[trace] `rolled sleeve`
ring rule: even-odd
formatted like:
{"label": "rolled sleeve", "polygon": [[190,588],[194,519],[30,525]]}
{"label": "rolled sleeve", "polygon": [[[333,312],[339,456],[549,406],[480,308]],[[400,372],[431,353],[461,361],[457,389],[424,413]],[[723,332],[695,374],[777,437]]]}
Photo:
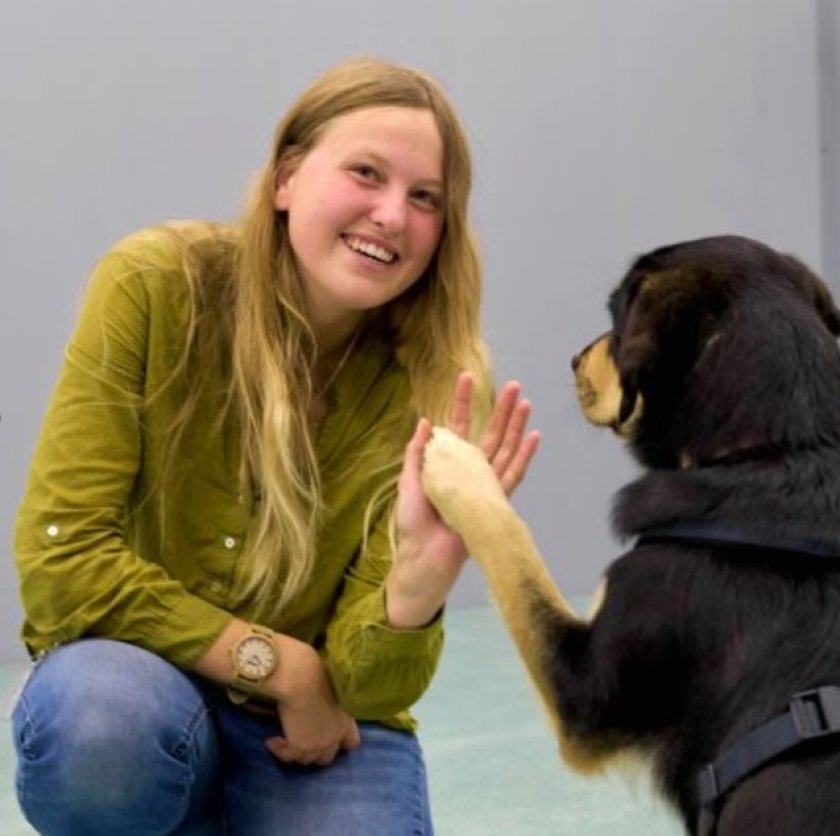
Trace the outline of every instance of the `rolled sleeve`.
{"label": "rolled sleeve", "polygon": [[430,683],[436,669],[443,646],[443,624],[440,615],[424,628],[407,630],[397,629],[387,623],[384,583],[391,565],[387,515],[383,515],[373,530],[363,553],[350,569],[327,635],[325,658],[339,701],[343,708],[358,719],[383,720],[404,712],[420,698]]}

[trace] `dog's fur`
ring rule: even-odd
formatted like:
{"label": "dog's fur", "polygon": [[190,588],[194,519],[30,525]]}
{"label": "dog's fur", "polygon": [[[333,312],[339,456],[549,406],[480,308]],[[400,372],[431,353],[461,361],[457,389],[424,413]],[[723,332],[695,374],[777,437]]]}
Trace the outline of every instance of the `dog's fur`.
{"label": "dog's fur", "polygon": [[[461,535],[488,577],[489,585],[549,713],[565,760],[580,771],[598,771],[622,751],[639,751],[650,758],[657,783],[693,832],[699,815],[694,783],[697,772],[740,736],[784,710],[795,691],[840,682],[840,561],[723,546],[659,542],[633,547],[608,567],[602,604],[590,620],[578,617],[560,596],[525,526],[510,506],[480,450],[438,428],[426,449],[423,485],[442,515]],[[613,330],[583,350],[573,363],[583,415],[623,436],[646,472],[617,494],[613,522],[618,535],[627,539],[650,527],[681,521],[713,521],[768,537],[817,538],[840,547],[840,359],[835,338],[840,332],[840,316],[824,284],[797,260],[749,239],[726,235],[661,248],[637,259],[609,299]],[[840,739],[830,738],[805,746],[758,771],[734,789],[719,814],[718,836],[820,836],[840,832]]]}

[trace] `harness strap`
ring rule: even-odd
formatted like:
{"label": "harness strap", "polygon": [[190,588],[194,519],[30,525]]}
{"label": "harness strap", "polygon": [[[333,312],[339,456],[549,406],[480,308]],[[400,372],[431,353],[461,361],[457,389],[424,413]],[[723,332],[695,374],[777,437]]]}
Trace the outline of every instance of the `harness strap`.
{"label": "harness strap", "polygon": [[797,693],[792,698],[786,711],[747,733],[730,746],[714,761],[708,764],[699,772],[695,784],[700,809],[699,836],[709,836],[714,833],[718,813],[724,796],[740,782],[775,758],[795,748],[804,742],[840,733],[840,686],[830,685]]}
{"label": "harness strap", "polygon": [[[840,686],[830,685],[793,694],[787,710],[739,738],[714,761],[705,765],[695,779],[696,794],[699,805],[698,836],[713,836],[725,797],[736,785],[774,759],[810,740],[840,734]],[[636,540],[636,547],[654,542],[673,541],[698,545],[725,546],[737,551],[765,550],[774,553],[787,553],[840,561],[840,549],[836,544],[817,538],[797,538],[783,533],[775,534],[742,530],[735,526],[702,521],[678,522],[643,530]]]}
{"label": "harness strap", "polygon": [[837,544],[817,538],[805,538],[793,537],[784,533],[767,533],[742,530],[736,526],[706,521],[692,521],[672,523],[646,529],[641,531],[636,542],[637,546],[651,542],[672,540],[701,545],[722,545],[737,549],[750,550],[760,549],[775,552],[784,552],[809,555],[815,557],[840,560],[840,548]]}

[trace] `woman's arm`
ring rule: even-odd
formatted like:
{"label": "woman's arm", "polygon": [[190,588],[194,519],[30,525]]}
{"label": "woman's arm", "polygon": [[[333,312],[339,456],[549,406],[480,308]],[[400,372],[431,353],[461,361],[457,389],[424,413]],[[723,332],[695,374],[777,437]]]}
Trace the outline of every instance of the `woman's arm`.
{"label": "woman's arm", "polygon": [[[119,252],[107,255],[94,270],[60,376],[47,410],[16,525],[16,556],[26,617],[24,635],[33,656],[85,636],[99,636],[134,643],[186,669],[193,669],[222,685],[230,682],[234,673],[229,651],[249,625],[233,617],[221,602],[217,605],[191,592],[164,567],[137,554],[127,542],[127,529],[138,502],[139,484],[157,482],[147,471],[151,446],[164,437],[174,416],[150,422],[147,404],[169,372],[156,373],[153,365],[162,341],[173,355],[159,366],[171,368],[177,360],[184,334],[165,319],[178,315],[183,279],[171,254],[154,250],[149,261]],[[329,763],[339,747],[350,748],[359,741],[355,723],[337,704],[320,656],[309,644],[275,633],[281,662],[265,693],[277,700],[288,743],[273,741],[271,745],[284,759],[310,763]],[[180,572],[195,564],[225,570],[213,560],[228,560],[225,536],[208,536],[214,521],[196,526],[206,542],[168,559]],[[170,509],[167,525],[183,525],[177,509]],[[159,503],[158,495],[140,496],[141,503]],[[159,275],[172,262],[171,275]],[[197,567],[193,576],[203,582]]]}
{"label": "woman's arm", "polygon": [[[443,639],[440,611],[467,557],[460,539],[444,524],[424,495],[421,484],[422,453],[430,431],[428,422],[422,420],[407,448],[399,486],[397,510],[397,554],[392,554],[387,515],[383,514],[369,538],[366,549],[347,574],[345,585],[327,634],[324,655],[340,704],[358,719],[386,719],[410,707],[425,691],[435,670]],[[529,410],[527,402],[519,399],[519,385],[509,384],[501,392],[482,443],[506,492],[511,493],[523,476],[538,444],[537,433],[524,434]],[[457,384],[451,424],[460,434],[466,434],[469,426],[471,381],[463,375]]]}
{"label": "woman's arm", "polygon": [[[423,452],[431,434],[431,424],[422,419],[406,450],[405,463],[400,479],[397,509],[398,549],[386,586],[388,619],[392,625],[402,628],[416,628],[428,623],[443,606],[467,558],[466,550],[460,538],[442,520],[423,492],[421,481]],[[519,383],[509,382],[502,389],[495,403],[487,429],[478,445],[492,466],[505,493],[510,496],[524,476],[539,444],[537,432],[525,433],[530,413],[530,403],[520,398]],[[465,374],[459,377],[455,388],[450,428],[463,438],[469,434],[471,410],[471,378]]]}
{"label": "woman's arm", "polygon": [[[15,551],[26,618],[23,635],[32,655],[88,634],[133,642],[183,666],[192,663],[231,618],[223,609],[193,595],[161,566],[139,556],[125,541],[147,441],[143,415],[147,374],[147,350],[152,328],[149,295],[135,262],[118,253],[104,257],[93,273],[82,310],[44,420],[32,462],[27,487],[16,520]],[[156,503],[156,497],[144,497],[146,503]]]}
{"label": "woman's arm", "polygon": [[[287,635],[274,633],[272,639],[277,650],[278,662],[274,672],[259,689],[262,695],[277,702],[278,715],[283,729],[283,736],[267,740],[268,749],[282,761],[326,766],[333,761],[338,751],[353,749],[360,744],[358,728],[353,718],[338,705],[329,677],[318,653],[308,644]],[[250,631],[250,625],[235,617],[195,665],[195,672],[221,684],[230,684],[233,672],[231,651],[239,639]]]}

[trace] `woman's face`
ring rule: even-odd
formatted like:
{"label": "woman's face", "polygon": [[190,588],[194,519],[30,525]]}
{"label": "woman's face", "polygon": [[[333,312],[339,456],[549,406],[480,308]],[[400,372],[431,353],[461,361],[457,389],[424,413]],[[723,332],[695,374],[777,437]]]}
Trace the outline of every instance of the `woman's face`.
{"label": "woman's face", "polygon": [[390,106],[361,109],[335,118],[325,128],[317,144],[288,171],[280,173],[274,199],[275,209],[288,212],[288,231],[315,327],[324,337],[344,335],[367,312],[398,297],[422,275],[438,247],[444,219],[443,145],[435,119],[430,110]]}

